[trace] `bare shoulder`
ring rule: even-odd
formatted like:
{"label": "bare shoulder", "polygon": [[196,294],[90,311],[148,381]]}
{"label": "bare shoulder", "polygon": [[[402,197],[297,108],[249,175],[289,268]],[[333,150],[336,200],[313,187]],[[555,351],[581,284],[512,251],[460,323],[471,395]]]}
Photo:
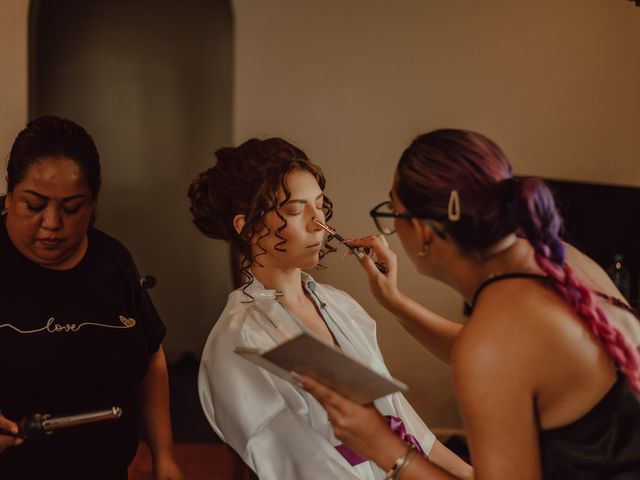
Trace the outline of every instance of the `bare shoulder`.
{"label": "bare shoulder", "polygon": [[474,311],[468,323],[466,337],[480,337],[484,341],[492,338],[497,342],[505,342],[509,344],[518,342],[523,333],[534,333],[542,328],[540,319],[551,309],[562,304],[554,293],[541,280],[526,278],[514,278],[496,282],[486,287],[479,297]]}
{"label": "bare shoulder", "polygon": [[576,248],[568,243],[564,243],[567,255],[566,260],[569,265],[588,288],[602,292],[615,297],[621,297],[621,295],[605,271],[596,262]]}
{"label": "bare shoulder", "polygon": [[464,424],[467,430],[477,478],[508,479],[514,478],[529,479],[540,478],[534,400],[540,379],[544,377],[544,350],[545,326],[536,320],[541,315],[539,303],[548,293],[539,281],[528,279],[514,279],[507,281],[494,283],[483,292],[469,321],[462,330],[454,348],[452,364],[456,394]]}
{"label": "bare shoulder", "polygon": [[[607,274],[598,264],[571,245],[565,244],[567,252],[567,261],[582,282],[593,291],[597,291],[618,299],[628,304],[628,300],[621,293]],[[627,311],[612,305],[602,300],[599,300],[601,306],[609,318],[609,320],[615,327],[626,335],[628,340],[634,345],[640,345],[640,324],[637,317]]]}
{"label": "bare shoulder", "polygon": [[588,270],[592,270],[596,271],[601,269],[596,262],[572,245],[564,241],[564,245],[567,257],[567,261],[576,268]]}
{"label": "bare shoulder", "polygon": [[544,375],[545,363],[540,361],[550,344],[550,339],[565,335],[563,322],[558,322],[559,316],[572,316],[562,301],[541,282],[533,279],[512,279],[491,284],[483,292],[468,323],[462,330],[454,349],[452,363],[454,375],[491,376],[495,379],[499,374],[512,381],[516,377],[533,385]]}

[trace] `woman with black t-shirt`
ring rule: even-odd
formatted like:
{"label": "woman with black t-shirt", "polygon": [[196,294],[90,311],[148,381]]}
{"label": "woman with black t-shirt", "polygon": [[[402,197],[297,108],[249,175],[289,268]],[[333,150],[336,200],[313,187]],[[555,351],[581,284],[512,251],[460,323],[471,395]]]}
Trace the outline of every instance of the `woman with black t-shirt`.
{"label": "woman with black t-shirt", "polygon": [[[126,479],[128,466],[137,450],[139,422],[143,426],[153,454],[155,479],[170,480],[182,478],[172,454],[172,439],[168,408],[168,384],[166,363],[161,343],[166,331],[147,292],[141,287],[133,260],[122,244],[92,226],[101,180],[99,156],[93,141],[84,129],[71,121],[49,116],[32,120],[14,141],[7,168],[7,193],[4,198],[0,226],[0,346],[3,360],[0,365],[0,478],[17,479],[63,478],[68,479]],[[50,436],[23,439],[18,435],[19,421],[31,413],[66,415],[109,409],[114,406],[122,408],[122,416],[116,420],[98,422],[56,431]]]}

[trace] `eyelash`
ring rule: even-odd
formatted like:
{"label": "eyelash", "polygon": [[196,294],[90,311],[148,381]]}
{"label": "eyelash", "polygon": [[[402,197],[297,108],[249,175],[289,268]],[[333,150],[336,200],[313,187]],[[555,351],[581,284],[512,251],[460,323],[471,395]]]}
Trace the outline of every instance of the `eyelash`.
{"label": "eyelash", "polygon": [[44,206],[35,206],[28,203],[27,202],[27,207],[30,211],[37,212],[42,211],[44,208]]}
{"label": "eyelash", "polygon": [[[299,215],[303,213],[304,211],[304,209],[299,209],[301,210],[297,210],[293,211],[294,210],[289,211],[285,211],[285,214],[290,215]],[[324,203],[315,206],[317,210],[322,210],[324,206]]]}
{"label": "eyelash", "polygon": [[[42,206],[37,206],[27,203],[27,207],[30,211],[35,212],[39,212],[41,211],[46,207]],[[80,210],[80,206],[73,208],[67,208],[63,207],[63,211],[67,214],[68,214],[72,215],[76,213]]]}

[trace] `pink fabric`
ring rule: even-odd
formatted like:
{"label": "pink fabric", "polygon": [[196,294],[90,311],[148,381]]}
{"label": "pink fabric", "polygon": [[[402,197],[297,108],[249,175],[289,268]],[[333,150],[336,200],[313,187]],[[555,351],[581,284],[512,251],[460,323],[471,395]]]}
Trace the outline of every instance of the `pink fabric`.
{"label": "pink fabric", "polygon": [[[385,418],[393,432],[404,442],[415,446],[419,454],[426,458],[427,456],[416,438],[412,434],[408,433],[402,421],[399,417],[386,415]],[[355,466],[368,461],[368,458],[359,455],[344,444],[341,444],[335,447],[338,452],[353,466]]]}

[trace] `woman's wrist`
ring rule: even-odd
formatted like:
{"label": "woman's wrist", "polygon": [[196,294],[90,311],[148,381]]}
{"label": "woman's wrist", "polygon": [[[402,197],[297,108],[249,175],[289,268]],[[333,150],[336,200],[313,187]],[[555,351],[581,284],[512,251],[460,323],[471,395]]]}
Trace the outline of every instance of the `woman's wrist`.
{"label": "woman's wrist", "polygon": [[403,293],[396,289],[393,292],[386,295],[382,303],[384,308],[390,312],[395,315],[399,315],[402,310],[402,306],[406,297]]}
{"label": "woman's wrist", "polygon": [[402,457],[407,452],[407,444],[401,441],[397,436],[393,435],[393,437],[383,443],[378,452],[371,456],[371,459],[379,466],[386,471],[390,470],[394,465],[398,459]]}
{"label": "woman's wrist", "polygon": [[408,445],[403,455],[397,458],[393,465],[386,473],[384,480],[398,480],[403,473],[407,468],[412,461],[413,457],[417,454],[417,448],[413,445]]}
{"label": "woman's wrist", "polygon": [[161,446],[156,446],[155,448],[151,448],[152,459],[154,463],[162,462],[168,459],[173,459],[173,448],[172,444],[164,444]]}

